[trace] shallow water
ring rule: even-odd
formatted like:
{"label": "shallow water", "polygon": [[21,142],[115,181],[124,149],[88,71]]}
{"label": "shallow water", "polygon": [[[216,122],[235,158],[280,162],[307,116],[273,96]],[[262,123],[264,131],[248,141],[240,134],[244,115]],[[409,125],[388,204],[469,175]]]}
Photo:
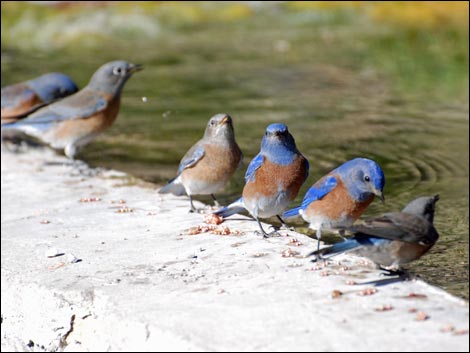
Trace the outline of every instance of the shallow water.
{"label": "shallow water", "polygon": [[[119,38],[84,48],[76,45],[47,51],[19,49],[2,42],[2,86],[33,77],[46,71],[62,71],[72,76],[82,88],[97,67],[107,61],[119,58],[143,64],[146,69],[129,80],[124,91],[120,115],[113,127],[84,149],[78,157],[93,165],[119,169],[161,185],[174,176],[180,159],[191,145],[201,137],[208,119],[216,113],[225,112],[233,117],[237,140],[245,155],[245,167],[237,173],[219,198],[224,203],[234,200],[242,189],[244,169],[259,149],[260,140],[267,125],[273,122],[285,122],[295,138],[299,149],[310,161],[310,176],[298,195],[296,203],[300,202],[306,190],[323,175],[346,160],[360,156],[375,159],[386,174],[386,205],[374,201],[364,216],[371,216],[401,208],[413,198],[424,195],[440,194],[435,222],[441,237],[429,254],[410,266],[411,271],[459,296],[468,298],[468,224],[469,176],[468,37],[466,49],[454,48],[455,62],[446,62],[449,51],[423,50],[420,38],[407,47],[408,38],[394,38],[386,31],[379,35],[372,28],[342,19],[320,20],[312,15],[270,12],[231,23],[209,22],[188,28],[178,26],[162,31],[153,39],[132,40]],[[307,231],[304,224],[296,223],[301,231]]]}

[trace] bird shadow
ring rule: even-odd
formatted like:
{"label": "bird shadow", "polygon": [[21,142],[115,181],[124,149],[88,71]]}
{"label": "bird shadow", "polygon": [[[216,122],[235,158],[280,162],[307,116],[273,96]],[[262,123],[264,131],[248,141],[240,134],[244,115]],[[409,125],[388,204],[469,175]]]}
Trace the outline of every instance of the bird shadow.
{"label": "bird shadow", "polygon": [[359,283],[356,284],[359,285],[371,285],[377,287],[388,285],[395,283],[407,281],[412,280],[413,278],[409,273],[404,271],[401,271],[397,273],[391,272],[393,273],[382,273],[382,275],[388,277],[386,278],[380,278],[373,280],[368,281]]}

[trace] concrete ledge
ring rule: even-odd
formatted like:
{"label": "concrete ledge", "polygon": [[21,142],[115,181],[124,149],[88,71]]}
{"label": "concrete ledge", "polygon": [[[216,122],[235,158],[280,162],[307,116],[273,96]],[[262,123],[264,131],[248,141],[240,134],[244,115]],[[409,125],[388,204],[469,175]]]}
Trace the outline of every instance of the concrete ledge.
{"label": "concrete ledge", "polygon": [[[65,160],[45,149],[18,154],[2,151],[1,301],[2,321],[2,350],[129,351],[468,351],[468,303],[421,281],[390,281],[360,258],[342,255],[325,268],[318,267],[302,257],[315,247],[315,241],[301,234],[283,231],[281,236],[265,240],[253,234],[257,224],[241,216],[220,225],[242,234],[220,235],[207,233],[187,235],[186,229],[204,224],[202,214],[188,214],[188,199],[156,194],[155,188],[116,171],[103,171],[94,176],[79,175],[69,166],[62,166]],[[43,165],[47,161],[56,165]]]}

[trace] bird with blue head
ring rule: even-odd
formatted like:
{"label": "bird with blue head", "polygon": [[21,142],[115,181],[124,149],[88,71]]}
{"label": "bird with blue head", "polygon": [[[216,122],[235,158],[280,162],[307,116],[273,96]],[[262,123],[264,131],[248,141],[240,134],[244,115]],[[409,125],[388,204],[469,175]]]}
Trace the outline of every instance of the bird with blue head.
{"label": "bird with blue head", "polygon": [[301,205],[285,212],[284,217],[288,218],[300,215],[305,221],[309,223],[311,229],[316,230],[316,237],[320,241],[322,230],[333,230],[336,228],[352,225],[366,209],[374,199],[375,195],[384,201],[383,191],[385,183],[385,179],[383,171],[375,161],[364,158],[356,158],[346,162],[330,172],[319,180],[309,189],[305,195]]}
{"label": "bird with blue head", "polygon": [[36,139],[40,142],[47,144],[56,149],[63,149],[66,156],[73,160],[78,148],[87,144],[103,131],[110,127],[117,117],[120,107],[120,100],[123,87],[132,74],[142,69],[141,65],[137,65],[124,61],[113,61],[103,65],[95,72],[87,86],[76,93],[40,109],[19,121],[2,125],[2,134],[11,137],[23,134]]}
{"label": "bird with blue head", "polygon": [[246,209],[257,221],[263,237],[270,236],[263,228],[259,219],[275,216],[284,224],[281,215],[298,194],[300,188],[308,177],[309,165],[308,161],[298,150],[294,139],[285,124],[277,123],[268,126],[262,139],[260,151],[250,163],[245,175],[245,185],[241,196],[238,200],[216,212],[218,216],[227,217]]}
{"label": "bird with blue head", "polygon": [[70,95],[78,91],[77,86],[70,77],[61,73],[54,72],[48,73],[27,81],[6,86],[1,89],[1,124],[14,122],[25,117],[40,108],[60,99]]}

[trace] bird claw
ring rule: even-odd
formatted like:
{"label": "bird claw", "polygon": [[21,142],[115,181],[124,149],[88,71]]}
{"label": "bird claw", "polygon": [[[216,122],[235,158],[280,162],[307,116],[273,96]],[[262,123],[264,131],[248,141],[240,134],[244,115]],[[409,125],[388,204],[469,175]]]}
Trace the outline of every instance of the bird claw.
{"label": "bird claw", "polygon": [[266,239],[269,238],[270,238],[276,235],[277,236],[281,236],[275,229],[274,231],[267,233],[259,231],[254,231],[255,235],[260,236],[261,236]]}
{"label": "bird claw", "polygon": [[387,277],[393,277],[408,278],[409,276],[409,275],[406,271],[399,269],[390,269],[382,268],[383,267],[379,268],[382,270],[381,275]]}

